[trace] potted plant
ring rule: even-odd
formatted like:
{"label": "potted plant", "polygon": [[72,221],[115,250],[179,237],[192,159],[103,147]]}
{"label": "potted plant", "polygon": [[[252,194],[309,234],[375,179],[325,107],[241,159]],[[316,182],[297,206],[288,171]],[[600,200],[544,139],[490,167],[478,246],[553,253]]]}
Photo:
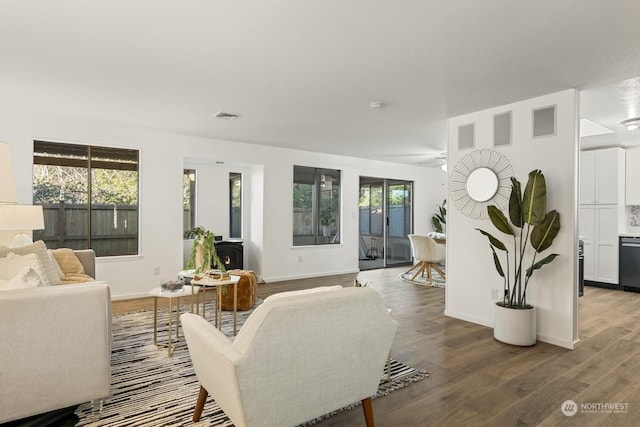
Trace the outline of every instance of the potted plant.
{"label": "potted plant", "polygon": [[184,239],[194,239],[193,245],[191,251],[189,260],[186,266],[187,269],[195,269],[197,274],[210,269],[213,266],[222,271],[226,271],[225,267],[217,255],[215,247],[215,234],[212,232],[200,226],[199,226],[186,231],[184,234]]}
{"label": "potted plant", "polygon": [[332,233],[331,226],[335,223],[335,219],[333,217],[330,206],[328,206],[320,212],[320,224],[322,227],[324,237],[330,237]]}
{"label": "potted plant", "polygon": [[432,217],[432,223],[434,231],[438,233],[445,233],[446,221],[446,198],[442,204],[437,206],[438,210]]}
{"label": "potted plant", "polygon": [[[511,253],[506,245],[489,233],[480,229],[476,229],[488,238],[493,257],[495,268],[504,281],[504,296],[496,304],[494,336],[499,341],[511,344],[526,346],[536,344],[536,315],[535,308],[527,303],[527,289],[533,273],[555,259],[559,254],[553,253],[538,260],[538,255],[550,247],[560,228],[560,214],[554,210],[546,212],[546,184],[544,176],[540,170],[534,170],[529,173],[524,193],[522,193],[520,182],[512,176],[512,187],[509,203],[509,219],[494,205],[487,206],[489,217],[495,228],[513,238],[513,248]],[[504,254],[505,262],[503,264],[496,250]]]}

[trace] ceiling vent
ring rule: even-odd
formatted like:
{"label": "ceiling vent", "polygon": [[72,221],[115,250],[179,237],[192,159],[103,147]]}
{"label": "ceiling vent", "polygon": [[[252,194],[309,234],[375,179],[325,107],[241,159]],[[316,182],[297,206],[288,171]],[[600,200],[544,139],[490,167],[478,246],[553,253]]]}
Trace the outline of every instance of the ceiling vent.
{"label": "ceiling vent", "polygon": [[217,112],[215,115],[216,119],[217,118],[228,120],[233,120],[238,118],[240,116],[237,114],[222,112]]}

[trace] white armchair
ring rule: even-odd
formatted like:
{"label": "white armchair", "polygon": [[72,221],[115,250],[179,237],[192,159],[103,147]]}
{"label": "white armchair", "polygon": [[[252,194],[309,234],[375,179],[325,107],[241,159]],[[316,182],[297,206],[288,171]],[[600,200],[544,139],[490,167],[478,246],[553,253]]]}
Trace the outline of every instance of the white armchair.
{"label": "white armchair", "polygon": [[392,319],[377,292],[368,288],[344,288],[337,286],[276,294],[269,297],[250,315],[233,342],[200,316],[186,313],[181,316],[183,330],[196,373],[201,385],[193,420],[199,420],[208,394],[212,396],[236,427],[252,427],[293,426],[361,400],[368,426],[373,426],[373,414],[370,397],[376,393],[397,327],[397,322]]}

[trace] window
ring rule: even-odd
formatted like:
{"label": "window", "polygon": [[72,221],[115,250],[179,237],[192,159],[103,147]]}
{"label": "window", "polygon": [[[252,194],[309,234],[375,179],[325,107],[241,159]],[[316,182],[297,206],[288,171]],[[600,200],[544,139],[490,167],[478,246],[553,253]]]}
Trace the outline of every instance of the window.
{"label": "window", "polygon": [[196,207],[195,203],[196,199],[196,169],[183,169],[183,176],[182,186],[183,190],[183,233],[195,227],[196,221],[195,215],[196,211]]}
{"label": "window", "polygon": [[242,175],[239,173],[229,173],[229,179],[230,215],[229,234],[230,238],[242,238]]}
{"label": "window", "polygon": [[97,256],[133,255],[138,253],[138,180],[139,150],[34,141],[33,194],[33,203],[43,205],[45,229],[34,232],[34,237],[44,241],[49,248],[67,247],[74,249],[94,249]]}
{"label": "window", "polygon": [[329,244],[340,244],[340,182],[341,174],[339,170],[323,169],[300,166],[294,166],[293,197],[293,246]]}

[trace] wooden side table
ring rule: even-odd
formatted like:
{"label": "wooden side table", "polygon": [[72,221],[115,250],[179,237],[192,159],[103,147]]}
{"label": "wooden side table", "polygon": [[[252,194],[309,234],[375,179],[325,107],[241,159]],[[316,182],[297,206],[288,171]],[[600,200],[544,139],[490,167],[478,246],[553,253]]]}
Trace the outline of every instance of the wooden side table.
{"label": "wooden side table", "polygon": [[[154,345],[167,348],[168,356],[171,357],[177,345],[186,345],[186,343],[174,344],[173,337],[173,321],[174,315],[173,304],[173,300],[176,299],[175,318],[175,342],[179,341],[180,337],[179,329],[180,325],[179,319],[180,313],[180,297],[191,296],[193,305],[193,294],[198,294],[200,287],[186,285],[182,290],[175,292],[163,292],[160,287],[153,288],[148,294],[154,297]],[[168,299],[168,320],[167,343],[158,343],[158,298],[164,298]]]}

